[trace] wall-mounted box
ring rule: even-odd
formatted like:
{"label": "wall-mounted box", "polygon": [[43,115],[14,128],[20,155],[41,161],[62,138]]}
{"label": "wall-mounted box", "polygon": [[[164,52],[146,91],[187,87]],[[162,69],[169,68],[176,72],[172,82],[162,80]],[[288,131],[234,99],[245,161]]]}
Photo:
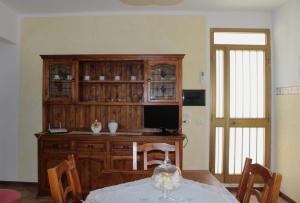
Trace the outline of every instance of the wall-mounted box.
{"label": "wall-mounted box", "polygon": [[183,90],[183,106],[205,106],[205,90]]}

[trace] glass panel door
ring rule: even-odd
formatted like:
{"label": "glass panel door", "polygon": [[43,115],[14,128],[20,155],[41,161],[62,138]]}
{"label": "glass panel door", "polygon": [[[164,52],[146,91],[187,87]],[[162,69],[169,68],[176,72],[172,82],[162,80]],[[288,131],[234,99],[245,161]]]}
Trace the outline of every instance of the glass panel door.
{"label": "glass panel door", "polygon": [[177,67],[176,63],[167,63],[162,62],[153,64],[150,65],[149,78],[149,101],[154,102],[163,102],[176,101],[177,97]]}
{"label": "glass panel door", "polygon": [[265,118],[265,82],[264,77],[265,73],[265,55],[264,51],[258,50],[230,50],[230,118]]}
{"label": "glass panel door", "polygon": [[245,49],[241,50],[232,50],[228,49],[229,61],[229,110],[229,120],[228,124],[229,132],[229,138],[228,149],[229,153],[228,160],[227,177],[227,182],[235,182],[238,178],[235,176],[241,174],[245,160],[248,157],[252,158],[253,162],[265,165],[266,146],[265,139],[265,134],[269,127],[266,109],[266,87],[265,50],[249,50]]}
{"label": "glass panel door", "polygon": [[229,175],[241,174],[246,157],[252,158],[253,163],[258,163],[265,166],[265,158],[264,160],[265,154],[265,128],[230,128],[229,141]]}
{"label": "glass panel door", "polygon": [[219,180],[229,183],[238,182],[241,174],[246,157],[252,158],[253,162],[261,164],[269,167],[270,163],[270,93],[269,47],[268,44],[264,45],[231,45],[233,44],[226,45],[212,44],[212,68],[211,72],[212,76],[212,96],[211,143],[211,158],[210,162],[211,170]]}
{"label": "glass panel door", "polygon": [[74,95],[74,89],[73,91],[74,81],[74,77],[73,64],[71,63],[57,63],[53,64],[49,64],[48,67],[48,89],[49,87],[48,99],[53,100],[69,100],[73,99]]}

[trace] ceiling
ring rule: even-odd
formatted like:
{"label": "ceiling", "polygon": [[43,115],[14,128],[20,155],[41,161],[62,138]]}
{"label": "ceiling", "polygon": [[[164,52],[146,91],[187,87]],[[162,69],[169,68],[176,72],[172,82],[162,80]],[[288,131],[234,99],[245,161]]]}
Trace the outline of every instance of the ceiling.
{"label": "ceiling", "polygon": [[48,14],[51,15],[63,14],[86,13],[131,13],[154,12],[195,12],[218,11],[269,11],[278,7],[289,0],[0,0],[4,4],[19,14],[28,15]]}

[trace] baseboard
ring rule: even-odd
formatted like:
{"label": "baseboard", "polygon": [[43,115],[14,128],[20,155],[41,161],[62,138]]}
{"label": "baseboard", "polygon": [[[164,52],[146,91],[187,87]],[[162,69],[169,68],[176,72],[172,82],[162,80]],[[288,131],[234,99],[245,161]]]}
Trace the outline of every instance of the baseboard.
{"label": "baseboard", "polygon": [[279,195],[281,198],[290,203],[298,203],[292,199],[282,192],[280,192]]}
{"label": "baseboard", "polygon": [[7,185],[7,186],[11,185],[26,186],[36,186],[37,188],[38,183],[36,182],[28,182],[12,181],[0,181],[0,185]]}

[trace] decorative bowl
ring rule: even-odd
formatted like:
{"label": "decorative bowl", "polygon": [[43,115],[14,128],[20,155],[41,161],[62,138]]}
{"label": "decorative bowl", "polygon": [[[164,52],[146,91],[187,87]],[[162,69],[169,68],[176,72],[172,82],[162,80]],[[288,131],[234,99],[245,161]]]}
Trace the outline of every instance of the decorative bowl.
{"label": "decorative bowl", "polygon": [[152,177],[151,177],[154,187],[163,192],[163,196],[161,197],[160,198],[160,202],[174,202],[175,200],[171,197],[169,196],[169,192],[177,189],[181,186],[182,182],[182,177],[181,172],[179,168],[172,164],[171,164],[169,160],[165,160],[163,164],[155,168]]}

